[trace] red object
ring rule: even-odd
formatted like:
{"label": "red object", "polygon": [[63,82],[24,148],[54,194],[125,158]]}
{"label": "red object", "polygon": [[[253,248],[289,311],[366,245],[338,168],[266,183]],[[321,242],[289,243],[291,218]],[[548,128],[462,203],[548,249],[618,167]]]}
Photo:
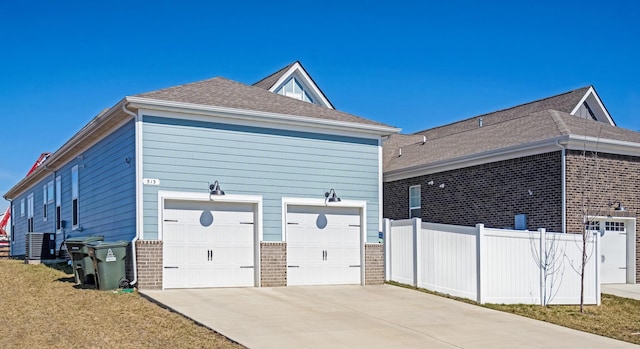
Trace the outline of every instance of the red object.
{"label": "red object", "polygon": [[[5,240],[7,236],[6,228],[8,221],[11,215],[10,207],[9,206],[5,212],[0,221],[0,238],[1,240],[4,236]],[[42,153],[38,159],[27,173],[25,178],[34,172],[52,153]]]}

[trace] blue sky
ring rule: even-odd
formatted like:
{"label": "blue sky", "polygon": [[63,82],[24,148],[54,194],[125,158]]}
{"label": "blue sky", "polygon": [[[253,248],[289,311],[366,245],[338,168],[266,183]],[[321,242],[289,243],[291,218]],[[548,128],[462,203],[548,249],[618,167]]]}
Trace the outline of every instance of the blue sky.
{"label": "blue sky", "polygon": [[337,109],[402,128],[407,133],[538,99],[593,84],[619,126],[639,131],[640,79],[640,6],[634,1],[564,1],[510,2],[447,1],[429,2],[410,1],[368,2],[219,2],[186,0],[178,2],[151,1],[143,2],[4,1],[0,5],[0,117],[4,142],[0,167],[0,191],[2,195],[21,179],[42,151],[54,151],[104,108],[112,106],[125,96],[217,76],[250,84],[296,60],[300,60]]}

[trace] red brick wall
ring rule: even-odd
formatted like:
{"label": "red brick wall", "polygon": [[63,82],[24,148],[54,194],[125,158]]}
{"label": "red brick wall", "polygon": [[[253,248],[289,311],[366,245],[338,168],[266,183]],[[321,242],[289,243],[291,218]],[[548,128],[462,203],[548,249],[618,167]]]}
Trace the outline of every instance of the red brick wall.
{"label": "red brick wall", "polygon": [[[439,223],[473,226],[481,222],[488,227],[502,228],[514,227],[514,215],[519,214],[527,214],[528,230],[534,230],[545,227],[549,231],[562,231],[562,180],[561,151],[542,154],[485,164],[391,182],[384,182],[384,199],[383,214],[385,218],[396,219],[408,219],[408,187],[414,185],[421,185],[421,217],[423,221]],[[440,184],[445,184],[444,188],[440,188]],[[434,185],[427,185],[432,180]]]}
{"label": "red brick wall", "polygon": [[[567,205],[567,232],[581,232],[583,225],[583,216],[636,217],[636,280],[640,281],[640,222],[638,218],[638,211],[640,207],[640,157],[601,153],[595,154],[591,152],[573,151],[569,150],[566,157]],[[615,211],[612,204],[620,202],[624,205],[626,212]]]}

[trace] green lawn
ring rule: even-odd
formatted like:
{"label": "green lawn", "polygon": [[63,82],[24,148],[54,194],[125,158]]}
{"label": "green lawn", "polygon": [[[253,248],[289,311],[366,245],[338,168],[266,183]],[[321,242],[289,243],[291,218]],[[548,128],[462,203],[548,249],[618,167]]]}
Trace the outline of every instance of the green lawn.
{"label": "green lawn", "polygon": [[0,292],[1,328],[0,347],[5,348],[203,348],[243,348],[229,340],[177,314],[162,308],[135,293],[119,294],[108,291],[101,291],[75,286],[72,275],[65,271],[42,265],[25,265],[22,261],[8,260],[0,260]]}

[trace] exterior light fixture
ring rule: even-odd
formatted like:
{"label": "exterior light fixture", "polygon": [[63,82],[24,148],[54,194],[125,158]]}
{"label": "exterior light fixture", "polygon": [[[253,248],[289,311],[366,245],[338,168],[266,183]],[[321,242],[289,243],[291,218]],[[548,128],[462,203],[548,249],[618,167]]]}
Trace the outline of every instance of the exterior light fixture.
{"label": "exterior light fixture", "polygon": [[341,200],[337,195],[334,189],[330,189],[330,191],[325,193],[325,203],[328,202],[340,202]]}
{"label": "exterior light fixture", "polygon": [[210,195],[217,195],[215,196],[225,195],[225,192],[221,190],[220,186],[217,180],[214,183],[209,186],[210,191]]}
{"label": "exterior light fixture", "polygon": [[624,206],[620,203],[622,202],[617,202],[617,207],[614,208],[615,211],[626,211]]}

